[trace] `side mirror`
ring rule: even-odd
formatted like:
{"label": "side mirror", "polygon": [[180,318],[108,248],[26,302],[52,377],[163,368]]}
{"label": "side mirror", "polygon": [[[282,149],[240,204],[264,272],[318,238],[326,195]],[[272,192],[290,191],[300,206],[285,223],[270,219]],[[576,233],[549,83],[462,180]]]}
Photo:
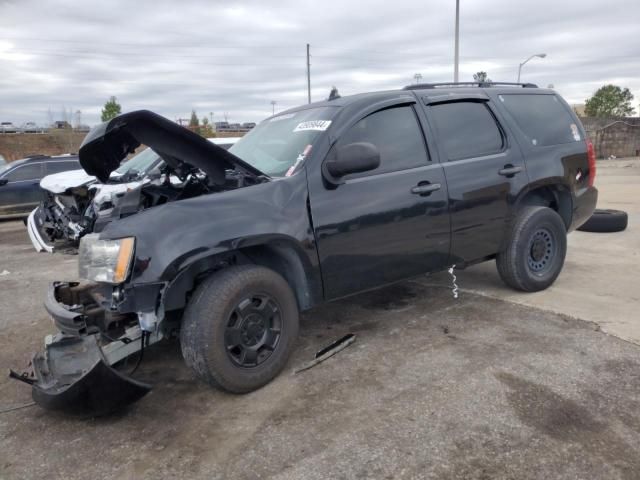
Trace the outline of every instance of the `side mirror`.
{"label": "side mirror", "polygon": [[366,142],[357,142],[338,147],[335,151],[333,157],[325,162],[326,172],[334,179],[338,179],[349,174],[358,173],[373,170],[380,165],[380,153],[378,149],[374,144]]}
{"label": "side mirror", "polygon": [[1,178],[0,181],[0,186],[3,186],[7,184],[8,182],[8,178]]}

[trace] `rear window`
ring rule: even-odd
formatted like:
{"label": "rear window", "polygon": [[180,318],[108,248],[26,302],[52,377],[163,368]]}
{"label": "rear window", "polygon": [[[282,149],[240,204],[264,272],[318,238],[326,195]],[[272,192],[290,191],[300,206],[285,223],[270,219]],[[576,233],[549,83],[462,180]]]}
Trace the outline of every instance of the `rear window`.
{"label": "rear window", "polygon": [[534,146],[545,146],[569,143],[583,140],[580,131],[573,118],[565,106],[556,95],[522,94],[501,94],[499,99],[520,129]]}

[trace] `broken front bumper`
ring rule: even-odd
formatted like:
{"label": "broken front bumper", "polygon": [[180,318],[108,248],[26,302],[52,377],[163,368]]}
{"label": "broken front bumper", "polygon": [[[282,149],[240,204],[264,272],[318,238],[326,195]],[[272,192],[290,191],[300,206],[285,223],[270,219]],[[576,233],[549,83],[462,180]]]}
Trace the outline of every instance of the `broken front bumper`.
{"label": "broken front bumper", "polygon": [[45,251],[49,253],[52,253],[54,249],[53,245],[46,240],[40,229],[42,224],[40,208],[39,206],[29,214],[27,221],[27,228],[30,239],[36,251],[39,252]]}
{"label": "broken front bumper", "polygon": [[99,334],[87,336],[69,336],[59,333],[46,344],[44,352],[36,354],[32,362],[35,380],[32,384],[32,395],[35,402],[43,408],[79,415],[103,415],[119,409],[139,399],[151,390],[151,386],[136,380],[123,374],[110,366],[98,342]]}
{"label": "broken front bumper", "polygon": [[32,371],[21,375],[12,371],[11,377],[31,385],[33,400],[43,408],[81,415],[102,415],[119,409],[139,399],[151,390],[151,385],[135,380],[116,367],[126,358],[136,353],[142,354],[146,345],[157,342],[161,337],[159,333],[143,332],[134,321],[120,328],[116,339],[104,333],[110,322],[123,323],[123,317],[106,317],[104,309],[95,302],[97,284],[81,285],[75,282],[54,282],[50,287],[45,300],[45,308],[60,331],[54,336],[46,336],[44,351],[35,355],[31,363]]}

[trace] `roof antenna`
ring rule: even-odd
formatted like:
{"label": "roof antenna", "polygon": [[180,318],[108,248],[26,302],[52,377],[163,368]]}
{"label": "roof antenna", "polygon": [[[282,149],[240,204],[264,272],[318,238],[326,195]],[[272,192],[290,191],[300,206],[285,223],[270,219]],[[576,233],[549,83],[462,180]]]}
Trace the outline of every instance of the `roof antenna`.
{"label": "roof antenna", "polygon": [[338,89],[334,86],[332,86],[328,100],[331,101],[336,99],[341,98],[341,96],[338,91]]}

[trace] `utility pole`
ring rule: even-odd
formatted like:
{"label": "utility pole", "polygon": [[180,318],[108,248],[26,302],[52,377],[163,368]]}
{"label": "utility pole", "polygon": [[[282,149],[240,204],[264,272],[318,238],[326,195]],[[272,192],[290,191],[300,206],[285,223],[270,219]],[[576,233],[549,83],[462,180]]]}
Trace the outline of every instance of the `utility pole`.
{"label": "utility pole", "polygon": [[213,120],[214,112],[209,112],[210,120],[210,124],[213,125]]}
{"label": "utility pole", "polygon": [[275,113],[275,106],[277,102],[274,100],[273,100],[270,102],[272,106],[272,115],[276,114]]}
{"label": "utility pole", "polygon": [[413,75],[417,85],[418,84],[419,84],[422,78],[422,74],[418,73],[417,73]]}
{"label": "utility pole", "polygon": [[459,1],[461,0],[456,0],[456,7],[455,30],[455,43],[454,66],[454,83],[457,83],[459,80]]}
{"label": "utility pole", "polygon": [[311,103],[311,92],[310,71],[310,44],[307,43],[306,46],[307,71],[307,81],[308,99],[308,103]]}

